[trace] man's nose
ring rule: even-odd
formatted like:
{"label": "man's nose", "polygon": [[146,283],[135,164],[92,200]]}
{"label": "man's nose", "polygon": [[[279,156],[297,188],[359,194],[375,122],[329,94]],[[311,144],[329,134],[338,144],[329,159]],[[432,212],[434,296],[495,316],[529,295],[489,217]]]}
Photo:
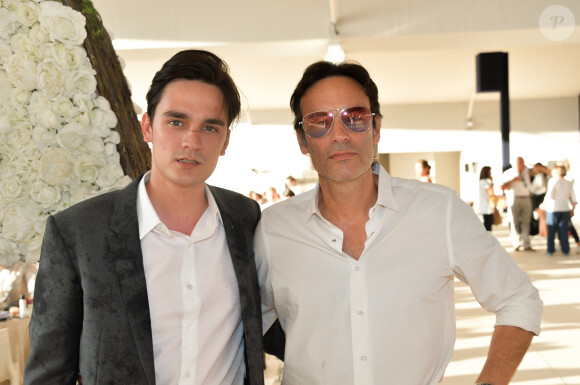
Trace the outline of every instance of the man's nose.
{"label": "man's nose", "polygon": [[184,133],[183,137],[182,142],[183,147],[192,149],[196,149],[201,147],[201,130],[191,129],[187,129]]}
{"label": "man's nose", "polygon": [[331,128],[329,133],[327,134],[331,136],[331,138],[329,139],[336,141],[342,141],[349,140],[350,131],[344,124],[341,118],[339,117],[335,117],[333,125]]}

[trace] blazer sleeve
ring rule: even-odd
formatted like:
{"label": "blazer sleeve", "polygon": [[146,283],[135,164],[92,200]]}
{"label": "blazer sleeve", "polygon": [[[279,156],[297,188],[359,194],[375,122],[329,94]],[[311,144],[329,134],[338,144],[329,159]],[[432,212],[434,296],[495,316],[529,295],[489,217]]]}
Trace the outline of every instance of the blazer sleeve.
{"label": "blazer sleeve", "polygon": [[24,371],[24,385],[45,385],[50,384],[75,385],[78,375],[79,349],[82,326],[83,306],[82,298],[83,294],[78,274],[78,270],[70,256],[53,217],[49,216],[43,241],[38,273],[35,286],[34,307],[29,329],[30,333],[30,355]]}

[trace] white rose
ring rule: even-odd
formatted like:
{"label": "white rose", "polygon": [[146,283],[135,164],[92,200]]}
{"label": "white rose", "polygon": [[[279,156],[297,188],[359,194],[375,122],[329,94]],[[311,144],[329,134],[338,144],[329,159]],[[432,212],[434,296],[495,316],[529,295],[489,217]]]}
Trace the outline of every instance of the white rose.
{"label": "white rose", "polygon": [[114,112],[110,109],[106,110],[104,109],[96,108],[91,111],[91,125],[103,127],[107,128],[107,130],[98,130],[103,134],[105,134],[101,136],[109,136],[109,129],[116,127],[117,123],[117,118]]}
{"label": "white rose", "polygon": [[54,205],[58,203],[61,199],[61,195],[59,189],[53,186],[51,186],[40,181],[32,183],[30,190],[30,195],[33,200],[39,204],[43,209],[49,208]]}
{"label": "white rose", "polygon": [[118,144],[122,141],[121,140],[119,133],[113,130],[111,130],[109,135],[105,140],[104,139],[105,143],[111,143]]}
{"label": "white rose", "polygon": [[89,133],[88,129],[84,127],[77,123],[69,123],[60,129],[57,135],[57,142],[59,146],[69,151],[72,151],[78,148],[88,139]]}
{"label": "white rose", "polygon": [[37,4],[29,2],[21,2],[16,7],[16,17],[19,22],[28,27],[30,27],[38,21],[39,7]]}
{"label": "white rose", "polygon": [[104,152],[106,157],[108,157],[117,152],[117,148],[116,144],[112,143],[106,143],[105,146],[105,150]]}
{"label": "white rose", "polygon": [[87,35],[85,28],[85,16],[69,7],[65,6],[60,3],[51,1],[45,1],[40,4],[39,20],[42,28],[47,31],[51,39],[60,41],[66,44],[75,45],[81,45],[85,39]]}
{"label": "white rose", "polygon": [[58,44],[53,46],[53,54],[55,58],[59,61],[59,63],[69,71],[81,68],[82,66],[90,67],[90,63],[88,59],[86,51],[82,47],[76,46],[69,46],[62,44]]}
{"label": "white rose", "polygon": [[102,140],[103,139],[97,138],[96,138],[90,137],[92,138],[88,138],[83,142],[82,147],[83,152],[86,152],[96,154],[101,154],[105,152],[105,145]]}
{"label": "white rose", "polygon": [[18,122],[28,122],[28,111],[24,105],[15,102],[11,100],[7,100],[2,107],[4,113],[8,115],[8,119],[10,119],[13,123]]}
{"label": "white rose", "polygon": [[36,50],[29,38],[28,33],[21,33],[16,34],[12,36],[10,40],[10,44],[14,53],[20,53],[24,54],[29,57],[34,58],[36,57]]}
{"label": "white rose", "polygon": [[41,91],[51,99],[56,99],[64,94],[63,84],[67,78],[67,72],[63,66],[55,59],[45,59],[38,65],[36,77],[37,87]]}
{"label": "white rose", "polygon": [[68,97],[63,96],[53,101],[52,106],[52,110],[57,114],[63,117],[70,117],[76,114],[74,106],[72,102]]}
{"label": "white rose", "polygon": [[111,107],[109,101],[104,97],[99,95],[99,96],[95,98],[93,102],[95,107],[106,110],[111,110]]}
{"label": "white rose", "polygon": [[26,90],[31,91],[36,88],[36,82],[35,78],[36,68],[36,62],[32,59],[21,53],[16,53],[8,59],[5,65],[6,74],[14,86]]}
{"label": "white rose", "polygon": [[32,93],[28,110],[30,121],[35,125],[48,129],[50,128],[55,129],[61,126],[62,119],[53,112],[51,102],[45,94],[39,91],[36,91]]}
{"label": "white rose", "polygon": [[30,91],[19,89],[21,88],[13,88],[10,92],[10,98],[14,103],[24,105],[29,105],[32,93]]}
{"label": "white rose", "polygon": [[76,121],[85,126],[90,126],[90,112],[94,107],[93,100],[90,95],[81,94],[77,94],[73,96],[73,102],[76,107],[77,112],[78,112],[75,116]]}
{"label": "white rose", "polygon": [[66,84],[67,95],[70,97],[73,97],[78,94],[87,95],[91,95],[96,92],[97,82],[95,77],[96,73],[92,68],[83,68],[79,70],[72,73],[68,78]]}
{"label": "white rose", "polygon": [[2,180],[2,188],[0,188],[0,196],[6,199],[14,200],[21,194],[22,190],[22,183],[19,177],[16,173],[13,168],[8,165],[7,170],[1,177],[0,180]]}
{"label": "white rose", "polygon": [[124,176],[122,169],[119,164],[108,164],[101,169],[100,174],[96,181],[98,186],[102,189],[108,189],[113,187],[118,181],[118,180]]}
{"label": "white rose", "polygon": [[[47,33],[42,30],[39,23],[37,23],[33,25],[28,33],[30,40],[31,43],[37,47],[41,46],[49,41],[49,37]],[[39,57],[43,58],[45,57],[38,54]],[[40,50],[37,52],[40,53]]]}
{"label": "white rose", "polygon": [[0,66],[1,66],[12,56],[13,52],[11,47],[8,43],[8,42],[4,40],[0,40]]}
{"label": "white rose", "polygon": [[15,242],[23,241],[29,237],[30,233],[34,231],[34,227],[33,222],[29,219],[39,215],[32,210],[31,205],[14,205],[7,206],[4,210],[2,225],[2,235]]}
{"label": "white rose", "polygon": [[104,161],[98,161],[94,159],[90,158],[85,158],[80,161],[75,163],[75,172],[78,178],[81,182],[88,183],[92,183],[96,182],[98,175],[99,177],[100,168],[104,165]]}
{"label": "white rose", "polygon": [[67,151],[60,148],[48,148],[40,160],[39,168],[39,172],[41,179],[50,185],[57,186],[69,184],[71,175],[74,169],[74,166]]}
{"label": "white rose", "polygon": [[49,147],[57,147],[56,137],[56,133],[41,126],[35,126],[33,129],[32,138],[36,146],[39,151],[43,152]]}

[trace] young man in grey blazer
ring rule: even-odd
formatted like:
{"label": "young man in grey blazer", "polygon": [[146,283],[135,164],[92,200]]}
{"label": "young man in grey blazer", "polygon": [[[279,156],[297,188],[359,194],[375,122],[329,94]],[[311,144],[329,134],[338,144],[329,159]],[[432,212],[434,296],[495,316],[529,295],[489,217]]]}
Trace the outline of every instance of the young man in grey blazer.
{"label": "young man in grey blazer", "polygon": [[31,353],[24,374],[24,384],[74,384],[80,379],[84,385],[111,384],[252,384],[263,385],[263,361],[260,300],[251,239],[261,213],[257,203],[237,193],[207,185],[206,181],[228,146],[230,127],[240,114],[240,97],[226,64],[215,55],[205,51],[187,50],[174,55],[154,77],[147,96],[148,108],[142,119],[143,140],[152,143],[152,169],[121,190],[86,200],[48,219],[35,291],[34,309],[30,326]]}

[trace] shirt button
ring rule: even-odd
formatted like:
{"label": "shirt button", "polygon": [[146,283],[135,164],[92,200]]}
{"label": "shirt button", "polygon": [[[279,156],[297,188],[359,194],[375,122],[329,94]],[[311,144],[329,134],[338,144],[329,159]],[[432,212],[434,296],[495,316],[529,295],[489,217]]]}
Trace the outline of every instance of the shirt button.
{"label": "shirt button", "polygon": [[192,332],[193,331],[193,327],[192,326],[188,326],[187,330],[188,332]]}
{"label": "shirt button", "polygon": [[193,288],[192,284],[187,284],[187,289],[191,290]]}
{"label": "shirt button", "polygon": [[358,311],[357,312],[358,315],[362,315],[364,313],[360,310]]}
{"label": "shirt button", "polygon": [[355,267],[355,271],[360,271],[360,267],[356,266],[358,267]]}
{"label": "shirt button", "polygon": [[190,378],[191,376],[191,371],[190,373],[189,371],[185,373],[185,377]]}
{"label": "shirt button", "polygon": [[332,241],[334,244],[337,240],[336,239],[332,239]]}
{"label": "shirt button", "polygon": [[362,355],[364,356],[361,356],[361,361],[365,361],[366,360],[366,356]]}

